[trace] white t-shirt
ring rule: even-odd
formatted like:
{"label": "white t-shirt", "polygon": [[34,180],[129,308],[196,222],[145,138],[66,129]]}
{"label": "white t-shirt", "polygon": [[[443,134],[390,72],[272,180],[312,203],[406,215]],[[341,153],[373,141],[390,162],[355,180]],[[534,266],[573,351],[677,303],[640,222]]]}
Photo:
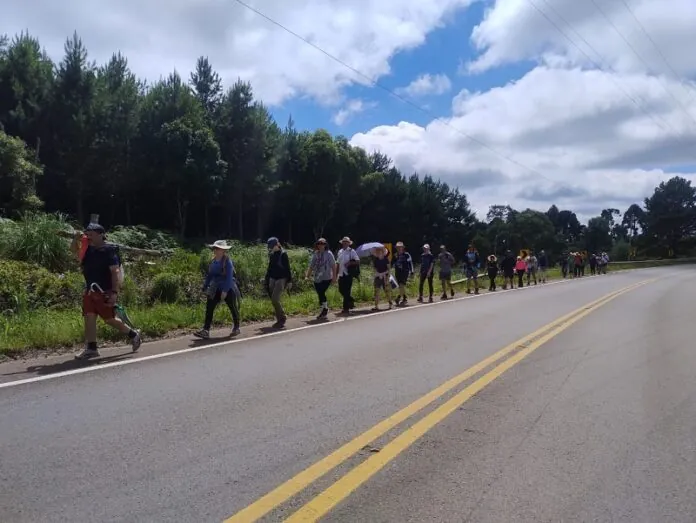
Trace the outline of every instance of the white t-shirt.
{"label": "white t-shirt", "polygon": [[338,277],[348,275],[348,271],[347,264],[351,261],[360,261],[356,251],[350,247],[339,250],[336,259],[339,266],[338,273]]}

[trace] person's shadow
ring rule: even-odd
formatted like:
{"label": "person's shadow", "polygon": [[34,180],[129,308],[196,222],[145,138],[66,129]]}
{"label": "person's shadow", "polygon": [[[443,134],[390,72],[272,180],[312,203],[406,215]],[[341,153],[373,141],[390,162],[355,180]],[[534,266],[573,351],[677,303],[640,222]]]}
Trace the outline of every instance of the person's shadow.
{"label": "person's shadow", "polygon": [[28,366],[25,370],[1,374],[4,376],[9,376],[25,374],[30,374],[45,375],[98,365],[133,358],[133,352],[114,355],[96,358],[88,360],[77,360],[73,359],[58,363],[43,365],[34,365]]}

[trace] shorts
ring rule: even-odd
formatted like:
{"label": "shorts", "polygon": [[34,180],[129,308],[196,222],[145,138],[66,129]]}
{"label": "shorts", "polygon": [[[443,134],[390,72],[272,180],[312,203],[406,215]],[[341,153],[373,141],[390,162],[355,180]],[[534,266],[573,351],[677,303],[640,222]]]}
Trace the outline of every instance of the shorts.
{"label": "shorts", "polygon": [[401,273],[397,272],[395,276],[396,278],[397,283],[401,286],[402,285],[406,285],[408,282],[409,275],[406,271],[406,273]]}
{"label": "shorts", "polygon": [[377,276],[376,276],[373,281],[373,285],[375,289],[381,289],[386,290],[386,285],[387,279],[386,275],[384,278]]}
{"label": "shorts", "polygon": [[477,269],[473,268],[466,268],[466,278],[469,279],[477,279],[478,277],[478,273]]}
{"label": "shorts", "polygon": [[450,272],[440,272],[439,275],[439,279],[442,281],[451,281],[452,275],[452,273]]}
{"label": "shorts", "polygon": [[82,311],[84,315],[96,315],[100,317],[104,320],[109,320],[115,318],[115,312],[114,307],[108,304],[106,295],[96,292],[85,292],[83,295]]}

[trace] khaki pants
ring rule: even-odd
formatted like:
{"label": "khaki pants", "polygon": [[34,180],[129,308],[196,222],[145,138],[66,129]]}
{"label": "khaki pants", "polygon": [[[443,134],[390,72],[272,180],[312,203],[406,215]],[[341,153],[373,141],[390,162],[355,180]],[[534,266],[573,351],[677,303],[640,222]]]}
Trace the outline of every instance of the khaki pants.
{"label": "khaki pants", "polygon": [[275,315],[277,321],[282,322],[286,321],[286,316],[280,300],[283,292],[285,289],[287,280],[285,278],[279,279],[270,278],[269,281],[269,292]]}

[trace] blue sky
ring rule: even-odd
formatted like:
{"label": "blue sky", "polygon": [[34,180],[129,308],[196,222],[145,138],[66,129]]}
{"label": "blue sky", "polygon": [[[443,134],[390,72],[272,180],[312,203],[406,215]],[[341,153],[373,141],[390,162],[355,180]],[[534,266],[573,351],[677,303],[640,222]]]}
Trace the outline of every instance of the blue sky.
{"label": "blue sky", "polygon": [[378,104],[373,108],[353,116],[342,125],[337,125],[331,120],[337,108],[323,106],[306,98],[297,98],[287,101],[281,107],[271,107],[271,111],[279,124],[283,127],[291,114],[298,130],[311,130],[324,127],[333,134],[342,134],[350,138],[355,133],[365,131],[379,125],[394,125],[403,120],[425,126],[435,117],[447,117],[451,112],[452,97],[463,89],[474,92],[488,90],[520,77],[533,68],[534,64],[526,62],[492,69],[482,74],[468,75],[460,73],[460,65],[476,57],[476,50],[471,44],[469,37],[473,29],[483,19],[485,2],[476,2],[465,10],[459,10],[449,18],[444,26],[433,31],[428,35],[424,45],[398,53],[391,59],[391,74],[378,79],[381,85],[393,91],[408,84],[424,73],[446,75],[452,81],[452,90],[443,94],[407,98],[419,106],[428,109],[426,113],[390,95],[380,87],[351,86],[344,90],[347,99],[360,99]]}

